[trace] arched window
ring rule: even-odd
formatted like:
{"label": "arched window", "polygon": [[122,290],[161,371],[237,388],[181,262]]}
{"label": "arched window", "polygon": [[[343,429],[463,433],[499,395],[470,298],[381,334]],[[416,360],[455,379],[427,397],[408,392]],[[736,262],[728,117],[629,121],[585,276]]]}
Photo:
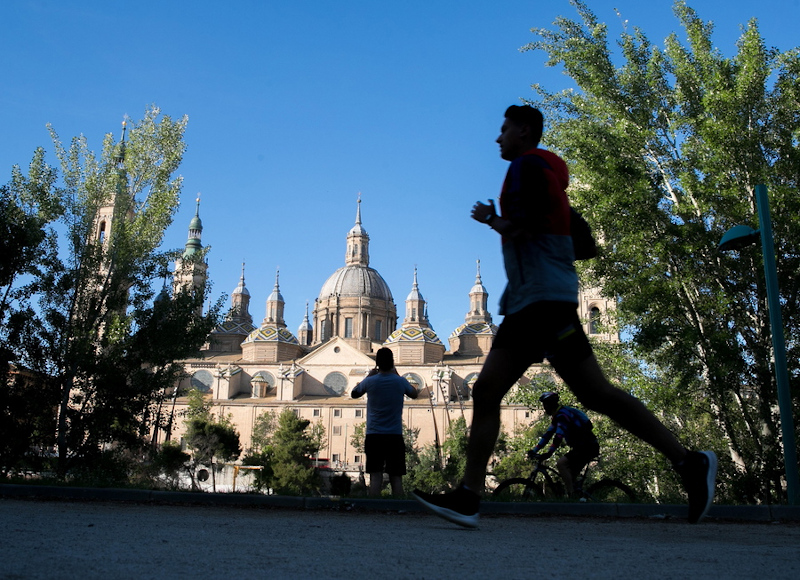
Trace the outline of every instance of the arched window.
{"label": "arched window", "polygon": [[479,372],[474,372],[467,375],[464,379],[462,387],[462,391],[464,399],[467,400],[471,397],[471,395],[474,384],[478,377]]}
{"label": "arched window", "polygon": [[600,334],[600,322],[601,312],[599,308],[594,306],[590,309],[589,326],[589,334]]}
{"label": "arched window", "polygon": [[213,375],[208,370],[198,370],[191,376],[191,387],[203,393],[208,392],[212,389],[213,383]]}
{"label": "arched window", "polygon": [[339,396],[343,395],[347,387],[347,379],[345,375],[335,371],[328,374],[323,381],[323,386],[327,392],[333,395]]}
{"label": "arched window", "polygon": [[414,373],[407,373],[402,376],[419,392],[426,386],[424,380],[418,375]]}

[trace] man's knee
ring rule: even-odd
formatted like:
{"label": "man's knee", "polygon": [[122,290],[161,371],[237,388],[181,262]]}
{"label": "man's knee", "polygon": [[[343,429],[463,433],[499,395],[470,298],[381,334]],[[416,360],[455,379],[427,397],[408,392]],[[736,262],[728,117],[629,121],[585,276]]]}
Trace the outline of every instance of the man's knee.
{"label": "man's knee", "polygon": [[601,414],[608,415],[612,414],[618,409],[622,408],[628,400],[633,399],[631,395],[605,381],[604,383],[596,386],[595,388],[589,388],[574,392],[581,405],[588,409]]}
{"label": "man's knee", "polygon": [[474,412],[482,411],[487,412],[500,407],[504,393],[501,389],[496,388],[491,384],[485,381],[478,380],[474,385],[472,395]]}

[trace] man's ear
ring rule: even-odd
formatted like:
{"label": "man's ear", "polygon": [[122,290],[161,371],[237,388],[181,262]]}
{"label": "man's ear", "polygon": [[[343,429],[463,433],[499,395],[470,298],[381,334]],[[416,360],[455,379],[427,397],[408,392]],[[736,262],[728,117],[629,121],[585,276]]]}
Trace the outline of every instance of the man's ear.
{"label": "man's ear", "polygon": [[519,126],[519,135],[520,139],[524,141],[528,141],[532,140],[532,132],[530,124],[523,124]]}

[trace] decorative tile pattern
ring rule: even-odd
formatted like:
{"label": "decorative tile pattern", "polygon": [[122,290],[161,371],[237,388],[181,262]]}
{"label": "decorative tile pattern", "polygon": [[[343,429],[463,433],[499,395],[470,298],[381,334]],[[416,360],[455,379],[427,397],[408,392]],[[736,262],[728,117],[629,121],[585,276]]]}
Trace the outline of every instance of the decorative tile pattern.
{"label": "decorative tile pattern", "polygon": [[438,337],[431,329],[425,328],[402,328],[393,332],[384,343],[389,344],[401,342],[424,342],[436,344],[442,344],[441,340]]}
{"label": "decorative tile pattern", "polygon": [[285,328],[279,328],[272,326],[268,327],[263,327],[251,332],[242,344],[256,342],[279,342],[291,344],[299,344],[296,337],[289,331]]}
{"label": "decorative tile pattern", "polygon": [[450,338],[466,335],[496,335],[498,328],[495,324],[479,323],[474,323],[472,324],[463,324],[453,331]]}

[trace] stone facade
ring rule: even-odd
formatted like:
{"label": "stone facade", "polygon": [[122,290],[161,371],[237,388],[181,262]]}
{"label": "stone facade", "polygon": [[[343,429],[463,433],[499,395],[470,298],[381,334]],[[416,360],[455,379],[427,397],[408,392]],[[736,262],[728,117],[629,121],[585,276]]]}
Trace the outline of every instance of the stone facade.
{"label": "stone facade", "polygon": [[[309,321],[308,310],[296,336],[287,329],[283,316],[284,304],[277,273],[274,288],[267,301],[267,315],[257,328],[249,312],[250,293],[245,286],[244,266],[239,284],[232,294],[231,307],[222,325],[212,332],[201,358],[184,361],[187,377],[179,384],[181,394],[193,387],[209,394],[217,416],[231,416],[245,449],[250,446],[253,425],[259,414],[291,408],[302,418],[324,424],[327,443],[319,455],[330,460],[334,468],[358,471],[366,458],[349,443],[355,426],[366,419],[366,399],[351,399],[350,392],[375,364],[374,354],[382,345],[393,350],[398,372],[421,390],[419,399],[406,401],[404,416],[406,427],[419,430],[418,444],[425,445],[443,439],[450,422],[463,415],[469,424],[472,412],[471,389],[490,348],[497,329],[488,310],[488,294],[482,283],[479,262],[475,282],[464,301],[470,305],[463,324],[449,335],[449,350],[428,323],[427,304],[420,291],[415,270],[411,290],[405,301],[405,314],[398,328],[397,311],[391,291],[379,273],[369,266],[369,237],[362,225],[359,199],[355,226],[347,233],[345,264],[325,281],[313,307],[313,323]],[[602,331],[601,319],[615,304],[591,290],[580,294],[580,315],[587,321],[586,331]],[[509,404],[502,409],[503,429],[512,436],[533,420],[530,409]],[[199,244],[199,214],[192,222],[191,244]],[[186,408],[186,397],[178,396],[175,402],[176,417]],[[172,437],[179,438],[183,428],[181,419],[175,419]],[[605,333],[602,338],[616,341],[614,333]],[[528,372],[543,372],[538,366]]]}

